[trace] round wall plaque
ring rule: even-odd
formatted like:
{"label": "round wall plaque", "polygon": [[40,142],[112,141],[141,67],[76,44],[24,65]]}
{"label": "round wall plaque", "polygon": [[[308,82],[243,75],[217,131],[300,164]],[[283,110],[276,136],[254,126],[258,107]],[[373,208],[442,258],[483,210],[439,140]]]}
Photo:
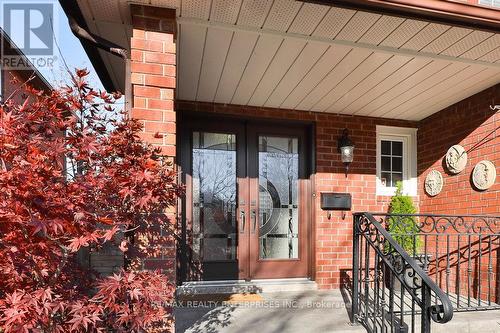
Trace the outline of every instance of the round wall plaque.
{"label": "round wall plaque", "polygon": [[487,160],[483,160],[476,164],[473,170],[472,179],[474,185],[477,189],[481,190],[485,190],[492,186],[495,182],[496,178],[496,171],[495,166],[492,162]]}
{"label": "round wall plaque", "polygon": [[435,196],[441,192],[443,185],[443,178],[440,172],[436,170],[433,170],[427,174],[425,181],[425,191],[431,196]]}
{"label": "round wall plaque", "polygon": [[467,162],[467,154],[465,150],[462,146],[458,145],[453,145],[455,146],[450,147],[447,153],[445,159],[447,168],[452,174],[457,174],[464,170],[466,166]]}

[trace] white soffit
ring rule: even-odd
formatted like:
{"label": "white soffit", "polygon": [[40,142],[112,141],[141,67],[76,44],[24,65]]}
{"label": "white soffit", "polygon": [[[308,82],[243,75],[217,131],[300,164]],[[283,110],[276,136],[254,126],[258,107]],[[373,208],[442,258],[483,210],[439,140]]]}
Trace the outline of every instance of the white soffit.
{"label": "white soffit", "polygon": [[[178,22],[178,48],[177,99],[306,110],[413,120],[420,120],[471,95],[500,82],[500,34],[416,20],[288,0],[152,0],[148,1],[100,0],[78,0],[90,30],[123,46],[128,46],[130,37],[130,3],[177,8]],[[103,58],[115,84],[123,86],[124,70],[118,58],[103,53]]]}

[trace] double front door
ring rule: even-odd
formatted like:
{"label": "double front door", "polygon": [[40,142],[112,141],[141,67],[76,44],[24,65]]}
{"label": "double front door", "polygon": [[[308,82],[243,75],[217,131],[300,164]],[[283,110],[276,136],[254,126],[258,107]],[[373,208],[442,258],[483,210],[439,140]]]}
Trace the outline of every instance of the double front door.
{"label": "double front door", "polygon": [[180,250],[185,252],[184,263],[185,279],[219,280],[303,277],[308,277],[309,243],[310,185],[306,157],[308,153],[307,129],[301,126],[280,124],[263,124],[248,122],[224,120],[191,119],[184,122],[182,137],[182,156],[186,187],[184,234],[185,247]]}

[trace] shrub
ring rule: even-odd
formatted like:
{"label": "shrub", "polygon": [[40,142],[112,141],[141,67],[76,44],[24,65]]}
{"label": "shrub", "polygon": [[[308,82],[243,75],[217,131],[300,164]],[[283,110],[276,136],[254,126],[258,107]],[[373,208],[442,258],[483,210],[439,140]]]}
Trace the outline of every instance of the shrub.
{"label": "shrub", "polygon": [[[0,102],[0,332],[143,332],[164,327],[170,322],[168,303],[172,300],[173,284],[162,271],[140,271],[141,252],[159,256],[165,244],[171,244],[175,229],[163,212],[175,204],[183,189],[176,184],[176,174],[170,163],[162,161],[160,150],[140,140],[141,123],[113,110],[113,102],[121,95],[95,91],[86,83],[87,70],[78,70],[72,77],[73,85],[46,92],[27,87],[15,97]],[[99,277],[77,259],[82,249],[93,251],[113,242],[123,252],[127,266],[109,277]]]}
{"label": "shrub", "polygon": [[[419,231],[418,225],[415,216],[397,216],[395,217],[390,217],[387,222],[388,224],[388,231],[393,237],[402,247],[406,251],[411,255],[417,254],[422,246],[422,241],[419,235],[416,235]],[[415,214],[417,210],[414,205],[413,201],[411,197],[403,194],[402,187],[402,182],[397,182],[395,195],[391,199],[389,210],[389,214],[399,214],[403,215],[408,214]]]}

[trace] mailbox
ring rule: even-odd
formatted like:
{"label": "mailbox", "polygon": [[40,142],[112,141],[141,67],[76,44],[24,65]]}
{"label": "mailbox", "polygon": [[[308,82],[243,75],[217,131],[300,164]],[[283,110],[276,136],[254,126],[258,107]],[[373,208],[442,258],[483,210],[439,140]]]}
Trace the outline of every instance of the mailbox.
{"label": "mailbox", "polygon": [[330,211],[334,210],[349,211],[351,210],[352,202],[350,193],[321,193],[321,209],[324,210]]}

